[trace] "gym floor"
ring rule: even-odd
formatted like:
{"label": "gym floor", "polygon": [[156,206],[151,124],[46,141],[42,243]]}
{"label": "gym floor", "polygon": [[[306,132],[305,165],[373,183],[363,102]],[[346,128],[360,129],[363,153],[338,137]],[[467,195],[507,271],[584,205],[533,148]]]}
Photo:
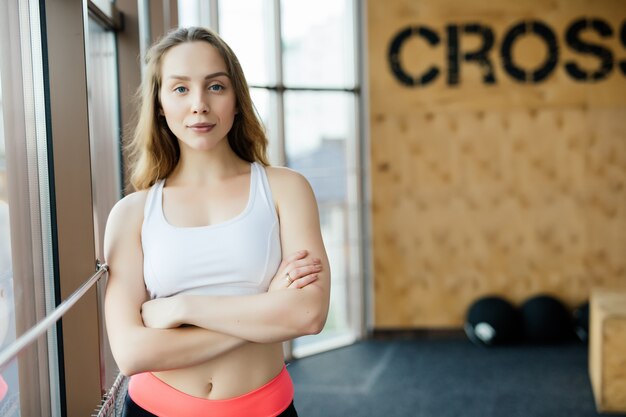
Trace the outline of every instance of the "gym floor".
{"label": "gym floor", "polygon": [[523,345],[489,348],[476,346],[462,336],[437,339],[368,340],[341,349],[293,361],[288,367],[295,384],[295,403],[300,417],[329,417],[342,416],[365,417],[459,417],[531,417],[535,416],[556,417],[578,417],[599,416],[595,408],[587,367],[587,346],[579,342],[548,346]]}

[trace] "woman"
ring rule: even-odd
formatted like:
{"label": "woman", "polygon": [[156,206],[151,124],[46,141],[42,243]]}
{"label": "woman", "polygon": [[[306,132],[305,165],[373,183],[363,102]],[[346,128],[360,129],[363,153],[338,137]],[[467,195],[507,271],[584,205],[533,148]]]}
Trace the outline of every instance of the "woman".
{"label": "woman", "polygon": [[245,78],[235,55],[219,37],[203,28],[181,28],[168,34],[148,51],[140,114],[132,145],[137,160],[131,178],[136,191],[118,202],[109,216],[105,238],[105,256],[110,269],[105,301],[107,329],[114,357],[122,373],[131,376],[124,412],[126,416],[297,416],[293,403],[293,386],[283,362],[282,341],[322,331],[329,305],[330,277],[328,262],[321,236],[316,202],[310,185],[300,174],[285,168],[267,167],[265,152],[267,141],[253,109]]}

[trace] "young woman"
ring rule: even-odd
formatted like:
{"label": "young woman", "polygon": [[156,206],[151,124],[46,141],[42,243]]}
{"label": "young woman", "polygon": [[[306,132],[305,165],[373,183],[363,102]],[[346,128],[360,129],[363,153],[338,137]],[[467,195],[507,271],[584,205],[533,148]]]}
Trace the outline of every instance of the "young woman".
{"label": "young woman", "polygon": [[141,110],[132,145],[136,159],[131,179],[137,191],[120,200],[109,215],[105,239],[105,256],[110,269],[105,300],[107,329],[114,357],[122,373],[131,376],[125,404],[124,416],[244,416],[248,417],[297,416],[293,403],[293,385],[284,365],[282,343],[298,336],[319,333],[325,322],[329,304],[330,276],[328,262],[321,236],[316,202],[310,185],[302,175],[288,169],[268,166],[265,154],[267,141],[254,111],[243,73],[233,52],[217,35],[203,28],[182,28],[169,33],[149,50],[142,92]]}

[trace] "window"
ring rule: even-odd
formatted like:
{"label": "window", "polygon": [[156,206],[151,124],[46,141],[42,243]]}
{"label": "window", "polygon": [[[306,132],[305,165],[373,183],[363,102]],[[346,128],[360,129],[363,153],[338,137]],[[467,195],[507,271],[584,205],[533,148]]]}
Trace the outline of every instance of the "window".
{"label": "window", "polygon": [[[0,234],[0,347],[5,347],[20,334],[43,318],[55,305],[51,201],[48,174],[48,151],[44,97],[42,52],[38,2],[14,1],[0,3],[0,80]],[[56,332],[54,328],[0,371],[0,416],[59,415],[61,410]]]}
{"label": "window", "polygon": [[[10,232],[9,206],[7,186],[6,157],[6,148],[2,112],[3,105],[2,92],[0,89],[0,348],[7,346],[15,340],[15,307],[14,294],[11,239]],[[7,416],[19,416],[19,379],[16,359],[13,359],[5,368],[0,371],[0,415]],[[0,72],[0,80],[2,75]]]}
{"label": "window", "polygon": [[273,164],[289,166],[306,176],[313,188],[318,201],[322,231],[332,270],[331,306],[327,323],[322,334],[300,338],[294,341],[291,354],[297,357],[350,343],[360,336],[362,326],[363,292],[361,259],[360,190],[359,87],[355,52],[356,6],[353,0],[325,0],[314,2],[302,2],[271,0],[245,0],[211,1],[206,10],[218,11],[217,19],[208,12],[192,14],[185,10],[200,10],[199,1],[179,1],[180,24],[184,26],[197,25],[211,26],[211,20],[217,23],[218,31],[238,56],[251,89],[253,101],[267,129],[270,141],[270,160]]}
{"label": "window", "polygon": [[[117,78],[117,58],[115,38],[115,32],[107,30],[91,17],[87,20],[86,37],[87,84],[88,98],[92,194],[94,214],[94,233],[97,259],[104,260],[103,244],[105,227],[109,212],[117,201],[122,197],[121,152]],[[106,335],[106,328],[103,320],[100,320],[100,331],[102,335],[101,362],[105,366],[101,371],[102,386],[106,388],[111,387],[118,373],[117,367],[112,356]],[[103,313],[105,280],[98,282],[98,301]]]}

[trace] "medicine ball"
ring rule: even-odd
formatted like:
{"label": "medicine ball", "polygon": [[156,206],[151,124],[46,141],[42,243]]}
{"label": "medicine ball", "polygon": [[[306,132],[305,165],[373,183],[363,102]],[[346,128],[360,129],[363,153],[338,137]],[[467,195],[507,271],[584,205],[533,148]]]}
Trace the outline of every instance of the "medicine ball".
{"label": "medicine ball", "polygon": [[521,327],[519,312],[513,305],[503,298],[495,296],[488,296],[479,299],[472,304],[468,310],[464,329],[466,334],[471,341],[476,344],[486,346],[490,346],[511,343],[519,340]]}
{"label": "medicine ball", "polygon": [[526,340],[532,343],[558,343],[570,340],[573,336],[573,328],[570,314],[565,306],[557,299],[548,295],[539,295],[526,300],[521,307],[521,311],[523,330]]}
{"label": "medicine ball", "polygon": [[573,318],[574,329],[576,336],[583,342],[587,342],[589,337],[589,303],[587,302],[581,305],[574,310],[572,320]]}

